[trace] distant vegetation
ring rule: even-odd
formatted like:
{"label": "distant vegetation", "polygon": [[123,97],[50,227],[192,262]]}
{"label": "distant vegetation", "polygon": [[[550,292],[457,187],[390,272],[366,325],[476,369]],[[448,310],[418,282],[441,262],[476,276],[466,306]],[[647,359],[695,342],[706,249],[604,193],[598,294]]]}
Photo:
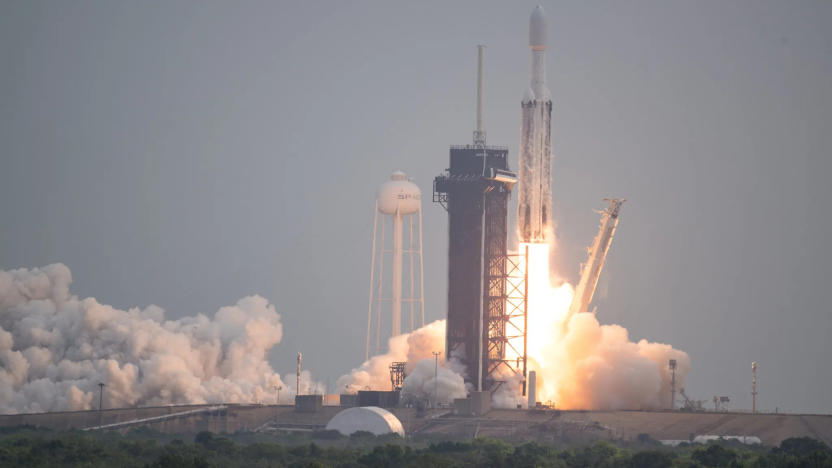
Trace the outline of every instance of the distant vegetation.
{"label": "distant vegetation", "polygon": [[675,448],[663,447],[647,436],[641,436],[635,442],[624,444],[601,442],[588,445],[557,448],[533,442],[515,445],[497,439],[481,438],[470,441],[421,442],[417,440],[403,440],[395,436],[375,437],[368,433],[344,437],[331,431],[277,435],[271,434],[240,433],[226,436],[203,432],[185,440],[145,429],[137,429],[125,435],[116,433],[56,432],[28,427],[0,429],[0,467],[76,466],[93,467],[426,467],[735,467],[832,467],[832,450],[822,442],[807,438],[786,439],[779,447],[747,447],[737,443],[721,442],[704,445],[683,445]]}

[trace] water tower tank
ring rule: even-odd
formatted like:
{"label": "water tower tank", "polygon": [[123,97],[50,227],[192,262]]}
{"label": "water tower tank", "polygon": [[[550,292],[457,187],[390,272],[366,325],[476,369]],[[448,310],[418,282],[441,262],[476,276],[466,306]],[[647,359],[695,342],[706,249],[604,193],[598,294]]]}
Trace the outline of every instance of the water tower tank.
{"label": "water tower tank", "polygon": [[395,171],[391,176],[390,180],[381,185],[377,193],[378,209],[381,213],[395,215],[398,207],[399,214],[403,215],[414,214],[420,210],[421,196],[421,192],[417,185],[407,179],[406,174],[400,171]]}

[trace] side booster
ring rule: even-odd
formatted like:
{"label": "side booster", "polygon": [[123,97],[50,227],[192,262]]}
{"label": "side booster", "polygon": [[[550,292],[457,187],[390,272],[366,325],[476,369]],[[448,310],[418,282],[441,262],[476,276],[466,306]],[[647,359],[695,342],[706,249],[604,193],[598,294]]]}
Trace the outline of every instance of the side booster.
{"label": "side booster", "polygon": [[530,20],[530,45],[532,57],[531,84],[524,96],[521,104],[522,110],[521,140],[519,152],[518,191],[518,217],[519,239],[521,243],[547,243],[552,235],[551,220],[551,115],[552,105],[550,93],[545,83],[545,58],[547,27],[545,15],[542,6],[537,6],[532,13]]}

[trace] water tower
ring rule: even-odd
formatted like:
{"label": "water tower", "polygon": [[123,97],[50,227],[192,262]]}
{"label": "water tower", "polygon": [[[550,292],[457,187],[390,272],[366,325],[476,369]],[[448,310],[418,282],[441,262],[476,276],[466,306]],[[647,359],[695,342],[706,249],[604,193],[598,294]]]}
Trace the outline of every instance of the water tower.
{"label": "water tower", "polygon": [[[402,310],[403,304],[409,314],[409,332],[424,325],[423,263],[422,248],[421,191],[402,171],[394,171],[389,181],[382,184],[377,193],[372,244],[370,286],[365,357],[369,359],[371,336],[375,334],[375,354],[380,353],[381,329],[389,327],[391,337],[402,333]],[[388,310],[390,319],[387,324],[385,317]]]}

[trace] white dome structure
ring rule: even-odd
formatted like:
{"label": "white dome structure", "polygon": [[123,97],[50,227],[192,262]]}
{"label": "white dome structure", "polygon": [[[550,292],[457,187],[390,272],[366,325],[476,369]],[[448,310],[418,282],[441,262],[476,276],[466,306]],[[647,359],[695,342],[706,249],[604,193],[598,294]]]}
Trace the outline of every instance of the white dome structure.
{"label": "white dome structure", "polygon": [[376,435],[381,435],[395,433],[403,437],[405,436],[405,431],[399,419],[389,411],[378,407],[369,406],[367,407],[357,407],[347,409],[338,413],[330,420],[326,426],[326,430],[335,430],[344,435],[350,435],[358,431],[366,431]]}

